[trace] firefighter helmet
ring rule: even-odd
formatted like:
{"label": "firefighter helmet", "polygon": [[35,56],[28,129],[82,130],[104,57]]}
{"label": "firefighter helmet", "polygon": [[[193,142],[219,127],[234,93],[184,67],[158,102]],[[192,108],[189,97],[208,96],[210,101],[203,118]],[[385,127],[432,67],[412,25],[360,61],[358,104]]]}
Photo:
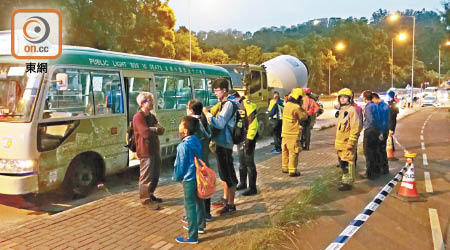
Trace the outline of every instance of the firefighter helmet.
{"label": "firefighter helmet", "polygon": [[297,100],[300,97],[304,96],[304,92],[302,88],[296,88],[292,90],[289,96]]}
{"label": "firefighter helmet", "polygon": [[341,89],[338,93],[338,96],[345,95],[349,96],[350,99],[353,95],[353,93],[350,89],[346,88]]}

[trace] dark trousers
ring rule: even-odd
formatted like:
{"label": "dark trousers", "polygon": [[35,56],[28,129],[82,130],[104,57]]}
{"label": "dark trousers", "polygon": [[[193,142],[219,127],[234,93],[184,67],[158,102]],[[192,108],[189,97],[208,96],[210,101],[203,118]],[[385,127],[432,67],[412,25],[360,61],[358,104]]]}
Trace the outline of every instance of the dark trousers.
{"label": "dark trousers", "polygon": [[389,167],[387,157],[386,144],[387,146],[387,139],[388,133],[383,133],[383,139],[382,141],[378,140],[378,153],[377,157],[378,161],[378,168],[377,172],[380,173],[388,173],[389,171]]}
{"label": "dark trousers", "polygon": [[379,144],[378,135],[379,137],[378,129],[376,128],[368,128],[364,130],[363,147],[366,160],[366,172],[369,177],[371,177],[375,175],[377,170],[377,166],[378,164],[377,160]]}
{"label": "dark trousers", "polygon": [[189,239],[198,240],[198,229],[204,229],[206,225],[205,218],[205,210],[204,205],[205,205],[204,201],[197,196],[197,184],[195,180],[183,182],[184,196],[184,203],[188,224],[188,231]]}
{"label": "dark trousers", "polygon": [[311,123],[311,118],[309,115],[307,119],[301,123],[302,127],[302,135],[301,139],[302,149],[307,150],[309,150],[311,134],[311,127],[310,129]]}
{"label": "dark trousers", "polygon": [[139,185],[139,189],[140,199],[148,199],[150,195],[154,193],[158,183],[160,174],[161,164],[161,159],[160,154],[155,154],[147,158],[140,158],[140,170]]}
{"label": "dark trousers", "polygon": [[247,182],[247,176],[248,174],[249,182],[249,188],[256,191],[256,185],[257,173],[256,166],[254,160],[254,155],[256,143],[256,140],[249,140],[245,150],[245,148],[242,143],[239,146],[239,160],[240,164],[239,167],[239,171],[240,183],[246,184]]}
{"label": "dark trousers", "polygon": [[281,151],[281,140],[282,124],[282,120],[273,120],[273,123],[276,125],[273,127],[273,131],[274,149],[280,151]]}
{"label": "dark trousers", "polygon": [[216,145],[216,154],[218,166],[218,169],[219,175],[222,181],[226,182],[227,186],[230,188],[236,186],[238,183],[234,167],[232,153],[232,149],[225,148],[218,145]]}

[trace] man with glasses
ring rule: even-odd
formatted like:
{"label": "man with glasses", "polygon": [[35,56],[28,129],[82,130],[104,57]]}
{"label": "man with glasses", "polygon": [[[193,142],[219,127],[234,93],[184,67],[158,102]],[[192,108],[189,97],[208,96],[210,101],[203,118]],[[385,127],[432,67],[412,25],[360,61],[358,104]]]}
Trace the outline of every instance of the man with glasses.
{"label": "man with glasses", "polygon": [[161,203],[162,199],[155,197],[154,193],[156,189],[159,180],[161,164],[160,145],[158,136],[163,135],[165,130],[158,122],[155,116],[150,112],[154,106],[153,95],[148,92],[142,92],[137,96],[136,100],[139,106],[139,111],[133,116],[133,126],[136,145],[136,153],[140,160],[139,193],[142,205],[147,205],[152,209],[158,210],[160,206],[156,203]]}

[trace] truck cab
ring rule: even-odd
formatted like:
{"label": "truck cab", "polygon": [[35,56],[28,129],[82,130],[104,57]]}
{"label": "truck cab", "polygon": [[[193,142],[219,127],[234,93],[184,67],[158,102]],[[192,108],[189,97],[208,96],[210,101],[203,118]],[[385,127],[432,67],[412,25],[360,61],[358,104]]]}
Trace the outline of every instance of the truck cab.
{"label": "truck cab", "polygon": [[243,64],[224,64],[222,65],[216,65],[224,68],[228,71],[231,76],[233,90],[237,91],[242,96],[246,96],[249,100],[257,105],[258,109],[257,117],[259,122],[259,126],[258,131],[259,135],[262,136],[266,127],[268,119],[266,112],[267,111],[270,95],[270,91],[268,90],[267,77],[266,69],[262,66]]}

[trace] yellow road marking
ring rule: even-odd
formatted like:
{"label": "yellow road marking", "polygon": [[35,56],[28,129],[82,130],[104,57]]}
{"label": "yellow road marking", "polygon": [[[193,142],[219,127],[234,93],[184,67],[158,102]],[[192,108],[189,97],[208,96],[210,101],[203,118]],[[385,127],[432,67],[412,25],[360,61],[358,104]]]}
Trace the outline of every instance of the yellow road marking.
{"label": "yellow road marking", "polygon": [[430,222],[432,234],[434,249],[435,250],[445,250],[445,248],[441,231],[437,210],[432,208],[429,208],[429,212]]}

